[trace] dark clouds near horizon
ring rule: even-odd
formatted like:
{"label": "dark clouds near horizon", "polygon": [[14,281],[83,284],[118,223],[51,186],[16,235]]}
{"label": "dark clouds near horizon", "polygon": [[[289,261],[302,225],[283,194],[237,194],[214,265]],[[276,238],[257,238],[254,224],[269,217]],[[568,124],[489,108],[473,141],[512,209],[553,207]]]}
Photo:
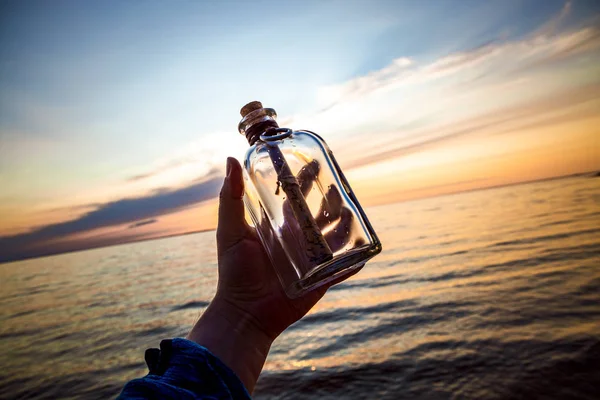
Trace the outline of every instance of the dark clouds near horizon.
{"label": "dark clouds near horizon", "polygon": [[52,249],[51,246],[43,246],[45,242],[73,234],[86,232],[94,229],[119,225],[129,223],[130,227],[143,225],[155,222],[155,217],[175,212],[206,200],[214,198],[218,195],[222,182],[222,177],[214,177],[178,189],[157,191],[147,195],[133,198],[126,198],[102,204],[92,211],[88,212],[73,220],[47,225],[22,234],[0,237],[0,262],[3,262],[82,249],[81,244],[75,245],[71,248]]}

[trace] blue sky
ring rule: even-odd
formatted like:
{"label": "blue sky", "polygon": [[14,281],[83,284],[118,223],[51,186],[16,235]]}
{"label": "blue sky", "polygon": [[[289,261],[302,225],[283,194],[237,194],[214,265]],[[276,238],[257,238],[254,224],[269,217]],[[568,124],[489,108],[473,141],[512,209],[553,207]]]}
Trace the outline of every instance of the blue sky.
{"label": "blue sky", "polygon": [[[539,102],[568,94],[579,100],[582,108],[571,112],[589,119],[596,111],[593,92],[597,84],[599,2],[593,0],[557,1],[398,1],[289,1],[285,2],[181,1],[4,1],[0,7],[0,186],[0,213],[7,222],[0,234],[9,235],[67,221],[124,199],[150,196],[157,191],[185,189],[203,177],[212,182],[226,155],[240,156],[247,145],[236,131],[240,107],[252,99],[277,109],[282,119],[296,127],[329,130],[332,143],[342,143],[341,133],[360,137],[378,131],[381,147],[400,140],[404,146],[389,153],[396,157],[415,144],[439,142],[435,130],[463,124],[496,112],[510,112],[513,119],[524,100]],[[339,152],[346,165],[374,162],[381,152],[374,148],[359,152],[350,147]],[[441,184],[470,180],[462,174],[438,179]],[[566,113],[567,104],[553,104],[557,113]],[[514,91],[498,91],[506,85],[521,85]],[[400,171],[407,159],[391,161]],[[544,146],[558,145],[560,133]],[[467,84],[468,100],[457,88]],[[551,106],[537,102],[536,110]],[[457,62],[458,73],[447,66]],[[464,146],[452,153],[468,152]],[[428,164],[423,159],[410,165]],[[358,171],[357,179],[369,173]],[[486,68],[471,63],[486,63]]]}
{"label": "blue sky", "polygon": [[[28,134],[60,139],[75,136],[94,141],[107,151],[121,151],[111,145],[111,139],[122,139],[125,130],[136,148],[143,147],[157,155],[165,148],[154,144],[145,146],[141,142],[149,137],[167,146],[173,142],[172,138],[191,139],[203,131],[229,129],[237,116],[237,106],[256,96],[283,109],[300,110],[313,108],[314,91],[318,86],[341,82],[383,67],[400,55],[425,60],[445,53],[472,48],[504,36],[519,37],[550,18],[563,7],[564,1],[500,1],[490,2],[457,0],[453,1],[397,1],[377,2],[327,1],[253,2],[250,8],[246,2],[180,2],[147,1],[60,2],[32,1],[4,3],[0,52],[1,59],[2,127]],[[577,1],[569,19],[575,24],[600,8],[596,1]],[[31,120],[30,111],[40,108],[40,121]],[[53,114],[56,124],[47,124],[44,112]],[[75,129],[68,133],[62,126],[68,122]],[[169,140],[163,132],[169,128]]]}

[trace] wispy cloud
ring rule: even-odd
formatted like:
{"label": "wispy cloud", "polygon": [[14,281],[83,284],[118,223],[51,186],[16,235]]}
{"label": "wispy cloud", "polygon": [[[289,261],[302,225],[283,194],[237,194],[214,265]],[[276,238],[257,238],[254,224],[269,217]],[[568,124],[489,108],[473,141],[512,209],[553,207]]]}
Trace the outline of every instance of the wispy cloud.
{"label": "wispy cloud", "polygon": [[[437,126],[411,130],[412,135],[405,137],[394,136],[398,139],[386,146],[379,145],[371,147],[367,144],[363,149],[362,156],[354,156],[343,164],[348,168],[354,168],[385,161],[390,159],[425,150],[468,135],[485,134],[499,134],[512,133],[572,121],[597,115],[599,111],[600,85],[573,89],[552,97],[537,100],[529,103],[503,108],[492,112]],[[577,107],[596,100],[596,106],[582,109]]]}
{"label": "wispy cloud", "polygon": [[159,221],[155,218],[152,219],[150,219],[137,222],[132,224],[128,226],[128,229],[134,229],[143,226],[153,224]]}
{"label": "wispy cloud", "polygon": [[224,161],[227,156],[240,156],[248,146],[244,139],[235,132],[214,132],[212,133],[203,133],[202,138],[184,144],[149,164],[131,169],[129,174],[124,179],[125,185],[129,188],[148,188],[160,186],[171,186],[175,183],[180,184],[201,180],[210,177],[223,176],[225,165]]}
{"label": "wispy cloud", "polygon": [[197,170],[204,170],[209,167],[206,175],[196,179],[205,179],[205,176],[214,176],[220,174],[222,174],[223,170],[221,166],[209,165],[206,161],[199,159],[186,156],[181,158],[176,157],[172,159],[160,166],[143,173],[136,174],[126,178],[126,182],[132,183],[171,173],[175,170],[180,169],[183,167],[193,167]]}
{"label": "wispy cloud", "polygon": [[568,14],[571,7],[570,2],[566,4],[558,16],[524,38],[516,40],[495,40],[468,50],[452,53],[427,63],[420,63],[416,60],[406,57],[397,58],[388,66],[342,83],[321,88],[317,97],[323,108],[322,111],[326,111],[338,104],[355,101],[377,92],[394,90],[411,85],[425,85],[434,81],[464,74],[473,73],[478,77],[485,69],[487,74],[504,76],[507,72],[541,65],[579,54],[600,49],[600,28],[593,24],[569,31],[560,31],[560,24]]}
{"label": "wispy cloud", "polygon": [[600,27],[593,21],[565,29],[564,25],[572,7],[569,1],[556,16],[528,34],[519,38],[511,39],[505,36],[470,49],[448,54],[426,61],[421,61],[407,57],[399,57],[385,67],[339,84],[323,87],[316,94],[322,108],[318,113],[287,117],[295,127],[307,126],[326,136],[346,168],[358,167],[442,145],[447,141],[472,135],[512,133],[590,117],[599,111],[593,108],[581,109],[585,104],[600,98]]}
{"label": "wispy cloud", "polygon": [[566,1],[559,13],[556,16],[545,23],[536,30],[534,31],[534,35],[549,36],[556,34],[567,17],[571,14],[572,10],[572,1]]}

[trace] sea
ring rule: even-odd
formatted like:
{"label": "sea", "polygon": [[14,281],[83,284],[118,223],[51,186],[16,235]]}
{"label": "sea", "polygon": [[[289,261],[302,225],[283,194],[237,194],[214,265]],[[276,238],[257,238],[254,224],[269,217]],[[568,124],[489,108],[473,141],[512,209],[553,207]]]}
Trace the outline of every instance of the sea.
{"label": "sea", "polygon": [[[600,178],[580,176],[463,193],[366,208],[385,249],[352,278],[330,289],[321,302],[303,319],[292,326],[275,341],[253,396],[260,399],[600,399]],[[214,295],[217,279],[215,232],[205,232],[10,263],[0,265],[0,399],[114,399],[128,380],[145,375],[144,350],[158,345],[162,339],[185,336]]]}

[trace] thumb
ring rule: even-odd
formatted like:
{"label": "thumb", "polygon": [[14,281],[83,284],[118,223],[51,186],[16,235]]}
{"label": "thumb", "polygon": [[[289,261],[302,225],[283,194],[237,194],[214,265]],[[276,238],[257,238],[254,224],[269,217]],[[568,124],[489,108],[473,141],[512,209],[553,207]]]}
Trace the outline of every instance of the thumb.
{"label": "thumb", "polygon": [[225,251],[245,237],[248,232],[249,227],[246,222],[244,215],[244,205],[242,199],[243,197],[244,187],[241,164],[234,158],[228,156],[227,161],[226,176],[220,194],[217,235],[217,243],[219,254]]}

